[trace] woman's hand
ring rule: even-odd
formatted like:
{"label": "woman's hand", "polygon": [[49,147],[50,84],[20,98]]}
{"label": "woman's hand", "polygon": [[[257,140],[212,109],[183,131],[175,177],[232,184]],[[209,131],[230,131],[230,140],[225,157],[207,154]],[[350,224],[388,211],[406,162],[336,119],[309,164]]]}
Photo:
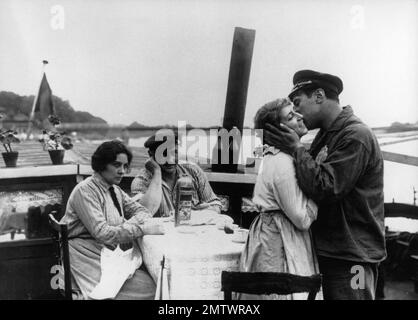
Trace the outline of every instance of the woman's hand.
{"label": "woman's hand", "polygon": [[154,175],[155,173],[159,174],[161,173],[161,169],[159,165],[153,158],[149,158],[145,164],[145,168],[149,171]]}
{"label": "woman's hand", "polygon": [[205,202],[201,203],[200,203],[193,208],[193,210],[199,210],[208,209],[210,206],[210,204]]}
{"label": "woman's hand", "polygon": [[150,182],[146,190],[142,190],[142,193],[134,197],[136,202],[137,199],[138,201],[151,212],[151,216],[155,214],[160,206],[162,197],[162,178],[161,169],[157,162],[152,157],[147,160],[145,164],[145,170],[151,173],[152,177]]}

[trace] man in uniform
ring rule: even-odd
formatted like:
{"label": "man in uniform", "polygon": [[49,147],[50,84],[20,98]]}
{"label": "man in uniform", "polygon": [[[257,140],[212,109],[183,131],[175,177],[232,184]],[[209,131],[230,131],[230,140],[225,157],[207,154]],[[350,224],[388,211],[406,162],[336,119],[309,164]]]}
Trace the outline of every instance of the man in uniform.
{"label": "man in uniform", "polygon": [[320,129],[309,150],[305,148],[294,131],[284,125],[279,128],[272,126],[264,133],[268,143],[293,156],[295,161],[297,179],[301,189],[318,204],[319,208],[317,221],[313,223],[312,230],[321,272],[323,276],[323,290],[325,299],[375,299],[378,265],[386,257],[384,221],[383,172],[383,159],[378,142],[371,129],[355,116],[350,106],[342,107],[339,102],[339,95],[343,89],[343,82],[338,76],[309,70],[300,70],[294,75],[293,82],[294,86],[289,96],[293,103],[295,111],[303,115],[305,124],[308,129]]}

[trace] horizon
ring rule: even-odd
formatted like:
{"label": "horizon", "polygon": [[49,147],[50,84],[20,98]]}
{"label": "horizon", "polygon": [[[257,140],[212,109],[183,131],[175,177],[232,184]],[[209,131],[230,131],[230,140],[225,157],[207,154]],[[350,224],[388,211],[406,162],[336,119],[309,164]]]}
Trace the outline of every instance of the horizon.
{"label": "horizon", "polygon": [[[340,96],[342,105],[352,105],[356,115],[371,127],[386,127],[395,122],[414,123],[418,121],[418,57],[418,0],[386,1],[365,0],[360,4],[356,1],[346,0],[335,3],[329,0],[323,0],[312,3],[303,1],[257,2],[249,0],[238,4],[233,1],[127,1],[122,4],[114,0],[102,1],[38,1],[34,4],[25,0],[7,0],[0,3],[0,36],[2,40],[0,55],[0,90],[28,96],[36,94],[42,75],[42,60],[49,60],[46,72],[53,94],[69,102],[76,111],[87,111],[111,124],[129,125],[136,121],[147,126],[174,125],[181,119],[197,127],[215,126],[221,124],[224,110],[234,27],[254,28],[256,32],[244,125],[250,127],[256,110],[267,102],[287,94],[292,87],[291,80],[295,70],[310,69],[339,75],[344,83],[344,90]],[[309,21],[308,28],[300,21]]]}
{"label": "horizon", "polygon": [[[139,125],[145,130],[158,128],[179,127],[175,124],[162,124],[148,125],[143,123],[139,123],[139,122],[135,120],[129,124],[113,123],[108,123],[105,119],[99,118],[107,123],[104,123],[110,127],[117,128],[121,128],[125,127],[126,128]],[[418,125],[418,120],[415,122],[394,122],[390,124],[382,126],[374,126],[376,127],[371,126],[371,129],[384,129],[392,127],[397,124],[406,126],[411,125],[413,126]],[[187,123],[187,126],[191,126],[193,128],[199,128],[206,129],[217,127],[220,125],[218,124],[209,124],[197,126],[192,123]],[[10,91],[0,91],[0,95],[2,92],[15,94],[21,97],[35,98],[35,95],[20,95],[14,92]],[[67,122],[63,121],[62,124],[89,124],[89,122]],[[243,128],[253,128],[253,125],[244,124]],[[0,120],[8,122],[7,117],[5,118],[0,118]],[[131,130],[141,130],[143,129],[133,127]],[[54,96],[64,101],[64,99],[60,97]],[[94,117],[98,117],[94,114],[90,115]],[[74,109],[74,111],[84,111],[82,110],[78,110]],[[92,123],[96,126],[99,123]],[[10,120],[11,123],[15,120]],[[315,129],[309,131],[315,131]]]}

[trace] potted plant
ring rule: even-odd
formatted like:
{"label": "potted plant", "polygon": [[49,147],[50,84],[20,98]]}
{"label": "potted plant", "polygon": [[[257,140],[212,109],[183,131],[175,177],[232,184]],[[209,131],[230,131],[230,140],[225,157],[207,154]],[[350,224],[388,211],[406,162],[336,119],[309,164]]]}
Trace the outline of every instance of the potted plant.
{"label": "potted plant", "polygon": [[72,141],[70,137],[66,136],[65,132],[60,132],[55,129],[60,123],[60,119],[55,115],[49,115],[48,120],[54,129],[53,130],[45,129],[43,131],[43,136],[39,141],[43,144],[43,148],[49,152],[50,157],[53,164],[62,164],[63,162],[65,151],[71,149],[73,146]]}
{"label": "potted plant", "polygon": [[0,131],[0,143],[2,143],[6,151],[2,153],[3,158],[6,165],[6,167],[16,167],[18,155],[18,151],[13,151],[11,147],[12,143],[20,143],[20,139],[16,136],[17,132],[13,130],[3,130],[5,131]]}

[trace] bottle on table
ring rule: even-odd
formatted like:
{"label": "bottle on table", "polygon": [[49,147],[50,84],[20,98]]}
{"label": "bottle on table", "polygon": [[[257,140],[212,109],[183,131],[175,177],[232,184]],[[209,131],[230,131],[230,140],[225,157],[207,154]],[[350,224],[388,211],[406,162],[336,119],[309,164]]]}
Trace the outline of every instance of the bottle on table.
{"label": "bottle on table", "polygon": [[192,204],[193,188],[193,182],[191,178],[187,175],[183,175],[178,178],[176,185],[176,193],[175,216],[175,225],[176,227],[180,225],[189,224],[191,217]]}

